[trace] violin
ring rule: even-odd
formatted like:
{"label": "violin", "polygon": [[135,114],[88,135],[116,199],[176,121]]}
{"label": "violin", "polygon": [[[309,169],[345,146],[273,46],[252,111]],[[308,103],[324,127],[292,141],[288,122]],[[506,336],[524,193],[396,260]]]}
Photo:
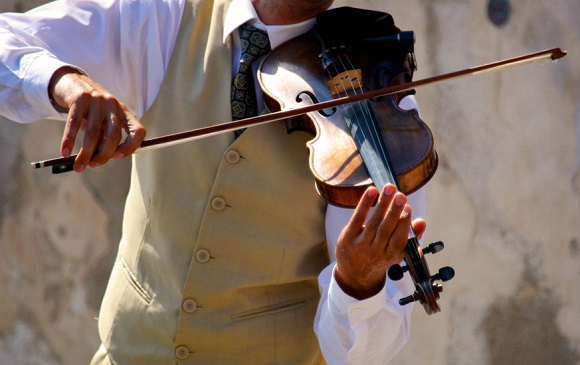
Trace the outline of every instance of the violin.
{"label": "violin", "polygon": [[[313,30],[286,43],[266,56],[260,66],[258,78],[268,110],[277,110],[297,108],[304,104],[316,104],[327,100],[354,95],[410,82],[416,66],[414,54],[414,32],[400,32],[389,14],[345,7],[331,10],[319,15]],[[307,145],[309,152],[309,166],[314,177],[319,195],[331,204],[346,207],[355,207],[369,185],[374,185],[380,188],[388,183],[394,184],[400,192],[409,194],[426,184],[436,171],[438,162],[431,131],[414,110],[407,111],[398,107],[399,99],[413,92],[409,91],[350,103],[346,105],[317,111],[284,121],[288,131],[303,130],[315,136]],[[405,267],[397,265],[388,270],[391,280],[401,280],[405,271],[409,271],[416,287],[415,293],[400,300],[401,306],[418,300],[429,314],[441,311],[438,302],[442,286],[435,280],[449,281],[455,274],[451,267],[442,268],[437,276],[431,276],[425,257],[415,233],[411,227],[405,251]],[[431,252],[439,252],[444,246],[442,242],[432,245]],[[342,25],[347,23],[351,26],[347,29]]]}
{"label": "violin", "polygon": [[[390,14],[350,8],[337,8],[318,15],[317,25],[313,30],[280,46],[263,60],[258,76],[270,113],[175,134],[144,140],[135,153],[152,150],[274,121],[284,121],[289,132],[301,130],[311,133],[314,137],[308,144],[310,155],[309,163],[319,195],[331,204],[347,207],[355,206],[365,189],[372,184],[380,187],[392,182],[400,192],[408,194],[424,186],[435,173],[438,161],[431,132],[415,111],[404,111],[397,106],[399,100],[417,88],[462,76],[473,75],[537,61],[556,60],[565,56],[566,52],[555,48],[412,82],[412,74],[416,66],[414,55],[414,32],[402,32],[395,27]],[[422,304],[428,314],[440,312],[439,299],[443,287],[437,282],[450,280],[455,274],[452,268],[446,266],[432,276],[424,255],[441,251],[445,245],[438,241],[422,249],[415,234],[411,228],[405,252],[405,266],[393,265],[387,273],[392,280],[399,280],[408,271],[415,285],[415,292],[399,301],[402,306],[415,301]],[[53,174],[71,171],[76,155],[65,158],[57,158],[32,163],[33,168],[52,167]]]}

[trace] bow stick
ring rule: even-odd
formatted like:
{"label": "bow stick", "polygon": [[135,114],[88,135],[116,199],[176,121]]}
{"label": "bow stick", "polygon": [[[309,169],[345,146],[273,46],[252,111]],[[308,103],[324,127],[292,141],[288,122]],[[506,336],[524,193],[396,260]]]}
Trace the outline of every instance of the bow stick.
{"label": "bow stick", "polygon": [[[360,101],[398,93],[423,86],[437,83],[464,76],[471,76],[499,70],[506,68],[530,63],[550,60],[555,61],[565,56],[567,52],[557,48],[550,49],[490,63],[394,86],[355,95],[333,99],[298,108],[284,110],[260,115],[253,117],[200,128],[173,134],[143,140],[140,146],[134,153],[138,153],[171,146],[219,134],[294,117],[308,113]],[[77,155],[73,155],[67,158],[61,157],[31,163],[32,167],[36,169],[47,167],[51,167],[54,174],[71,171]]]}

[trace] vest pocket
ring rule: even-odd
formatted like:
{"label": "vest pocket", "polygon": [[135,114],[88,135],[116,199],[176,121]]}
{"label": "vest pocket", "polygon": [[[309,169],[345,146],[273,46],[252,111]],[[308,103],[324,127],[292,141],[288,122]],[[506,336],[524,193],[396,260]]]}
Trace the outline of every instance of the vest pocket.
{"label": "vest pocket", "polygon": [[149,293],[137,279],[136,275],[133,272],[123,258],[121,258],[122,263],[123,267],[123,273],[127,280],[130,285],[140,297],[144,300],[146,304],[150,304],[152,300],[152,296]]}
{"label": "vest pocket", "polygon": [[269,315],[287,311],[295,309],[306,305],[308,301],[304,298],[299,298],[292,300],[286,301],[272,305],[262,307],[247,311],[236,313],[232,315],[232,321],[238,321]]}

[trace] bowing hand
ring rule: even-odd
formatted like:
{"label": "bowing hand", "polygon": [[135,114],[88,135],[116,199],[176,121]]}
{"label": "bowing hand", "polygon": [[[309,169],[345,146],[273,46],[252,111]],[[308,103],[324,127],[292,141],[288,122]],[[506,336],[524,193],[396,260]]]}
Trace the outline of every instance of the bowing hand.
{"label": "bowing hand", "polygon": [[[60,106],[68,110],[68,116],[61,144],[61,153],[63,157],[71,156],[79,130],[85,133],[81,148],[75,160],[74,168],[75,172],[83,172],[88,165],[93,168],[102,165],[112,158],[117,159],[130,155],[139,147],[145,136],[145,129],[127,107],[101,86],[87,76],[70,67],[63,67],[55,72],[49,86],[49,92],[55,102]],[[121,144],[124,130],[126,137]]]}

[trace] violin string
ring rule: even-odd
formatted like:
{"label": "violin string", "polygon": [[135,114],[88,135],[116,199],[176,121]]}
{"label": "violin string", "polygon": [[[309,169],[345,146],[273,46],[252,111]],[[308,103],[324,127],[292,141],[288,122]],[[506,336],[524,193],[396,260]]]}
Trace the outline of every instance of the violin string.
{"label": "violin string", "polygon": [[[368,120],[368,124],[372,127],[374,135],[378,144],[381,144],[378,141],[382,140],[382,134],[379,128],[378,123],[373,122],[372,113],[370,109],[370,100],[365,102],[364,103],[364,108],[366,109],[369,121]],[[383,159],[383,161],[388,161],[388,155],[385,148],[377,148]],[[362,86],[362,79],[360,83],[361,92],[364,92],[363,85]],[[391,173],[391,179],[394,180],[394,175],[395,174]],[[347,54],[347,59],[350,61]],[[393,180],[392,183],[396,183]],[[352,67],[354,67],[351,62]]]}
{"label": "violin string", "polygon": [[[352,136],[359,146],[362,146],[363,140],[373,144],[374,151],[378,153],[380,158],[384,161],[388,161],[388,156],[386,151],[381,145],[380,140],[382,136],[378,127],[377,123],[373,122],[372,114],[369,103],[364,101],[358,101],[354,103],[358,106],[361,113],[353,113],[355,121],[359,125],[363,125],[362,122],[367,127],[371,134],[370,137],[366,135],[366,128],[359,128],[360,134],[356,134]],[[349,96],[350,90],[355,96],[359,92],[364,94],[364,88],[362,80],[358,80],[358,87],[351,77],[340,77],[341,90],[337,90],[340,96],[343,90],[345,96]],[[344,58],[337,54],[337,58],[340,62],[341,71],[335,62],[331,63],[335,73],[339,75],[344,72],[345,73],[350,70],[356,71],[356,68],[348,56],[348,54],[344,54]],[[395,184],[393,171],[388,171],[391,182]],[[330,74],[329,70],[326,71]]]}
{"label": "violin string", "polygon": [[[349,85],[345,84],[345,78],[339,76],[340,84],[340,89],[335,86],[335,90],[337,91],[338,97],[349,97],[349,90],[353,90],[356,96],[356,89],[351,79],[349,77]],[[348,70],[339,53],[337,58],[340,62],[341,69],[339,69],[336,62],[332,62],[331,65],[334,69],[335,74],[338,75]],[[366,137],[364,136],[365,130],[361,129],[363,134],[362,139],[358,134],[351,135],[355,140],[360,147],[363,141]],[[330,79],[332,79],[331,74],[327,66],[327,71],[329,75]],[[347,55],[345,55],[351,66],[354,70]],[[354,115],[358,120],[358,114],[356,113]],[[361,102],[355,102],[359,104]],[[360,121],[356,121],[360,124]],[[347,127],[351,128],[350,126]]]}
{"label": "violin string", "polygon": [[[345,78],[339,77],[341,83],[341,87],[345,94],[345,96],[349,96],[349,90],[353,91],[355,96],[357,94],[356,89],[352,80],[349,76],[347,80],[348,84],[345,84]],[[340,63],[342,70],[339,70],[335,62],[332,63],[335,68],[336,75],[339,75],[344,72],[347,72],[349,68],[345,64],[340,54],[336,56]],[[355,140],[357,142],[358,146],[362,146],[364,140],[368,140],[364,133],[366,133],[364,128],[358,128],[362,133],[362,137],[357,133],[351,135]],[[359,119],[359,113],[353,113],[357,123],[361,126],[361,122]],[[345,54],[346,59],[350,65],[350,68],[354,70],[354,67],[348,58],[349,57]],[[354,103],[361,107],[361,101]],[[367,118],[365,115],[365,122]],[[350,128],[352,127],[348,126]]]}
{"label": "violin string", "polygon": [[[366,136],[366,131],[369,125],[373,124],[368,104],[359,101],[354,103],[357,105],[361,113],[353,113],[356,123],[360,126],[366,126],[367,128],[359,128],[359,132],[352,136],[358,144],[358,146],[362,147],[364,140],[376,146],[375,140],[368,138],[371,136]],[[357,93],[357,88],[352,78],[350,77],[340,78],[342,87],[347,97],[349,95],[351,90],[355,96]],[[339,54],[337,57],[340,62],[341,71],[346,73],[349,70],[357,71],[347,54],[344,54],[345,62]],[[364,93],[361,80],[358,79],[360,91]],[[337,76],[341,73],[335,65]],[[346,79],[347,84],[344,83]]]}
{"label": "violin string", "polygon": [[[384,148],[378,148],[383,146],[380,142],[382,136],[378,127],[377,123],[373,121],[372,114],[370,107],[369,102],[365,101],[359,101],[358,104],[360,108],[363,112],[364,120],[365,125],[368,127],[371,133],[371,136],[362,136],[368,140],[368,137],[372,137],[373,144],[375,153],[377,152],[383,161],[388,161],[387,153]],[[347,54],[345,54],[345,58],[347,62],[346,67],[343,62],[344,69],[349,68],[353,70],[357,70],[351,61]],[[358,80],[359,89],[361,93],[364,93],[364,89],[363,85],[362,80]],[[351,80],[350,82],[352,90],[357,94],[356,89],[356,84]],[[393,174],[389,170],[390,178],[392,181],[394,178]]]}
{"label": "violin string", "polygon": [[330,80],[332,79],[332,75],[329,68],[329,64],[327,63],[326,58],[323,58],[323,67],[326,72],[329,79]]}

